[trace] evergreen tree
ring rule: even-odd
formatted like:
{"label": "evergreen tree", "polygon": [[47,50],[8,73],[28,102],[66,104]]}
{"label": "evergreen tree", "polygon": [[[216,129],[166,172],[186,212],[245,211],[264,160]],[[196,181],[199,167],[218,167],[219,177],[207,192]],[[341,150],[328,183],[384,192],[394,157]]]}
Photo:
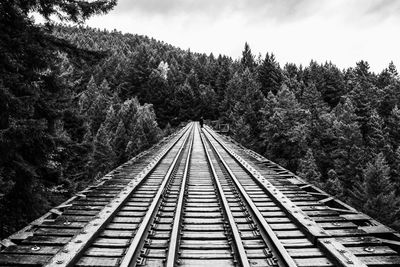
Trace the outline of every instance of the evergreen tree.
{"label": "evergreen tree", "polygon": [[337,197],[341,197],[343,193],[343,188],[342,184],[338,178],[336,172],[332,169],[331,168],[328,172],[327,178],[323,186],[326,191],[331,194]]}
{"label": "evergreen tree", "polygon": [[379,99],[379,105],[378,103],[379,113],[383,118],[387,118],[390,114],[394,107],[398,105],[400,102],[400,82],[396,81],[394,81],[394,82],[387,86],[383,88],[381,93],[382,95]]}
{"label": "evergreen tree", "polygon": [[307,110],[302,109],[295,96],[286,86],[283,86],[276,96],[276,103],[271,117],[264,117],[262,125],[264,125],[263,133],[261,135],[266,149],[265,153],[268,158],[273,158],[282,165],[296,172],[300,157],[306,152],[307,142],[309,134],[309,121],[310,115]]}
{"label": "evergreen tree", "polygon": [[131,55],[129,59],[129,64],[126,70],[126,75],[123,80],[125,81],[123,85],[120,86],[120,97],[125,100],[134,97],[144,97],[146,93],[147,88],[147,83],[150,75],[152,71],[152,64],[154,60],[148,50],[149,49],[145,46],[138,47],[136,52]]}
{"label": "evergreen tree", "polygon": [[107,111],[106,116],[104,122],[103,121],[105,128],[106,126],[105,130],[110,133],[111,132],[115,132],[118,126],[119,120],[118,116],[117,115],[118,112],[114,109],[113,105],[110,105]]}
{"label": "evergreen tree", "polygon": [[358,202],[366,213],[375,218],[379,218],[380,221],[386,224],[398,226],[399,222],[398,220],[400,201],[396,196],[392,183],[389,176],[390,170],[382,153],[379,153],[373,161],[373,162],[367,164],[367,166],[363,173],[364,182],[358,186],[360,188],[355,192],[360,194],[356,195]]}
{"label": "evergreen tree", "polygon": [[265,58],[257,68],[257,78],[261,85],[261,90],[266,97],[270,91],[275,94],[278,92],[282,84],[283,78],[282,72],[278,63],[277,63],[273,54],[270,55],[267,53]]}
{"label": "evergreen tree", "polygon": [[232,78],[230,67],[231,62],[226,58],[220,57],[218,60],[219,68],[217,68],[217,72],[218,72],[215,83],[215,91],[218,96],[218,101],[220,102],[223,100],[229,80]]}
{"label": "evergreen tree", "polygon": [[315,185],[319,186],[321,181],[321,175],[316,164],[316,162],[313,153],[311,149],[308,149],[306,154],[303,159],[300,160],[299,167],[297,173],[300,177],[304,178],[307,181]]}
{"label": "evergreen tree", "polygon": [[391,180],[394,186],[394,189],[396,189],[396,195],[397,197],[400,192],[400,145],[395,151],[393,159],[393,162],[390,167],[391,171],[390,176],[391,176]]}
{"label": "evergreen tree", "polygon": [[335,147],[330,156],[334,164],[334,169],[338,176],[338,179],[342,182],[344,189],[344,195],[347,197],[355,182],[359,181],[362,167],[365,159],[365,155],[363,149],[363,141],[355,110],[349,98],[344,103],[339,105],[332,111],[335,117],[332,127],[332,132],[334,137]]}
{"label": "evergreen tree", "polygon": [[79,101],[80,114],[81,113],[87,113],[92,106],[93,102],[93,99],[97,97],[99,90],[97,86],[93,76],[92,75],[86,87],[86,90],[80,94]]}
{"label": "evergreen tree", "polygon": [[92,103],[88,111],[87,110],[87,115],[90,120],[91,131],[93,132],[97,132],[101,124],[105,119],[106,117],[106,113],[110,104],[110,99],[106,96],[102,94],[98,93],[97,92],[94,99],[92,99]]}
{"label": "evergreen tree", "polygon": [[94,139],[93,146],[93,152],[91,156],[90,165],[92,171],[95,177],[99,177],[105,174],[108,169],[109,171],[114,164],[114,161],[116,157],[112,147],[110,143],[110,136],[107,134],[105,125],[101,125]]}
{"label": "evergreen tree", "polygon": [[394,83],[399,79],[399,77],[396,66],[394,64],[392,60],[389,64],[388,68],[384,69],[380,74],[377,81],[379,88],[383,89],[388,86],[389,86]]}
{"label": "evergreen tree", "polygon": [[102,95],[106,96],[111,94],[110,91],[110,87],[108,81],[105,79],[103,79],[103,80],[98,89],[98,90]]}
{"label": "evergreen tree", "polygon": [[246,68],[250,70],[251,72],[254,69],[256,64],[255,63],[254,56],[251,51],[249,44],[246,41],[244,49],[242,53],[241,64],[242,69],[245,70]]}
{"label": "evergreen tree", "polygon": [[[260,89],[259,85],[250,71],[247,68],[244,72],[235,74],[233,78],[229,83],[223,104],[226,118],[231,122],[233,126],[232,130],[234,133],[242,131],[235,127],[240,127],[245,126],[242,124],[248,124],[250,131],[250,135],[247,137],[253,137],[246,140],[249,147],[255,147],[259,142],[258,138],[261,134],[260,121],[263,115],[262,110],[265,104],[265,99]],[[239,119],[242,123],[239,123]]]}
{"label": "evergreen tree", "polygon": [[329,111],[329,109],[327,105],[323,100],[320,92],[319,92],[314,84],[310,84],[312,85],[307,86],[302,93],[300,99],[300,104],[301,102],[303,108],[308,109],[311,113],[313,117],[313,118],[317,119],[319,115],[320,115]]}
{"label": "evergreen tree", "polygon": [[111,143],[113,148],[113,150],[116,156],[115,162],[118,164],[122,164],[123,162],[127,160],[125,153],[126,153],[126,149],[129,138],[127,135],[127,130],[126,132],[125,126],[122,120],[118,123],[118,124],[117,128],[114,135],[113,134],[113,139]]}
{"label": "evergreen tree", "polygon": [[398,146],[400,143],[400,110],[396,105],[392,110],[389,117],[388,116],[386,127],[385,129],[388,135],[391,142],[392,146]]}
{"label": "evergreen tree", "polygon": [[366,125],[366,146],[367,146],[370,153],[367,154],[372,155],[370,154],[375,155],[381,151],[384,147],[386,143],[385,137],[383,131],[383,121],[380,117],[376,110],[374,109],[371,113]]}

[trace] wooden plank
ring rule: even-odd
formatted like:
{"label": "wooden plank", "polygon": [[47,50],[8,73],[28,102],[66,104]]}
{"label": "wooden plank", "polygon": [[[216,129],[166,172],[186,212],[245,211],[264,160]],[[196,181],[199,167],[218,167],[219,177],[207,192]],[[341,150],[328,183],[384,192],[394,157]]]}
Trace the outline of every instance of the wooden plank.
{"label": "wooden plank", "polygon": [[368,216],[364,214],[360,213],[356,214],[344,214],[339,216],[343,218],[344,218],[349,221],[367,221],[372,219]]}
{"label": "wooden plank", "polygon": [[2,251],[1,253],[12,254],[35,254],[48,255],[52,255],[56,253],[60,250],[61,246],[40,246],[36,245],[32,246],[22,245],[18,245],[20,246],[15,246],[9,247]]}
{"label": "wooden plank", "polygon": [[93,256],[100,257],[98,256],[109,257],[121,257],[124,253],[125,249],[121,248],[106,248],[96,247],[92,247],[85,251],[85,256]]}
{"label": "wooden plank", "polygon": [[375,237],[367,236],[352,236],[350,237],[336,237],[335,239],[339,242],[347,247],[352,246],[361,246],[378,245],[382,244],[382,241],[379,239]]}
{"label": "wooden plank", "polygon": [[119,266],[119,258],[98,257],[97,257],[85,256],[79,260],[75,266],[80,267],[80,266],[85,267],[90,267],[94,266],[101,267],[115,267]]}
{"label": "wooden plank", "polygon": [[35,255],[5,254],[1,253],[0,256],[0,266],[11,266],[9,265],[16,266],[40,266],[48,261],[51,257],[52,256],[44,255]]}
{"label": "wooden plank", "polygon": [[298,267],[328,267],[335,266],[332,262],[327,259],[323,257],[319,257],[317,258],[300,258],[294,259]]}
{"label": "wooden plank", "polygon": [[293,230],[291,231],[274,231],[277,237],[281,239],[286,238],[301,238],[305,237],[304,233],[298,230]]}
{"label": "wooden plank", "polygon": [[355,236],[364,236],[369,235],[364,231],[363,230],[356,228],[358,229],[333,229],[325,230],[333,237],[338,237]]}
{"label": "wooden plank", "polygon": [[105,230],[101,232],[99,236],[103,237],[118,238],[129,238],[133,237],[135,233],[134,231],[126,230]]}
{"label": "wooden plank", "polygon": [[289,248],[287,250],[290,256],[294,258],[303,258],[320,257],[324,257],[324,256],[321,250],[317,248]]}
{"label": "wooden plank", "polygon": [[394,240],[385,239],[379,238],[378,240],[384,244],[390,245],[391,247],[395,247],[398,251],[400,248],[400,241]]}
{"label": "wooden plank", "polygon": [[398,253],[389,247],[387,246],[368,246],[366,247],[350,247],[348,248],[354,255],[359,256],[367,256],[386,255],[397,255]]}
{"label": "wooden plank", "polygon": [[79,229],[72,229],[66,228],[68,229],[62,228],[39,228],[33,233],[36,235],[42,235],[61,236],[67,236],[65,237],[71,236],[71,237],[78,233],[81,230]]}
{"label": "wooden plank", "polygon": [[50,222],[45,222],[38,227],[45,228],[69,228],[74,229],[72,228],[79,229],[85,226],[87,224],[83,222],[67,222],[57,221],[54,221]]}
{"label": "wooden plank", "polygon": [[358,227],[357,225],[352,222],[348,222],[344,221],[345,222],[324,222],[318,223],[320,226],[327,230],[330,229],[353,229]]}
{"label": "wooden plank", "polygon": [[111,238],[97,238],[93,244],[96,247],[103,247],[110,248],[117,247],[121,248],[129,246],[130,242],[130,238],[124,238],[126,239],[120,238],[121,239]]}
{"label": "wooden plank", "polygon": [[28,244],[47,245],[63,245],[67,243],[71,240],[71,237],[67,237],[51,236],[33,236],[21,242],[23,244]]}
{"label": "wooden plank", "polygon": [[321,245],[324,251],[328,251],[334,258],[337,263],[341,266],[349,266],[363,267],[367,267],[367,265],[363,262],[350,251],[339,242],[333,238],[329,238],[331,239],[319,239],[318,241],[320,245]]}
{"label": "wooden plank", "polygon": [[396,267],[400,266],[400,256],[375,256],[371,257],[360,257],[361,262],[362,261],[370,267],[380,267],[384,266],[386,267],[391,266]]}
{"label": "wooden plank", "polygon": [[366,226],[360,227],[358,228],[369,234],[384,234],[393,233],[394,231],[388,227],[387,227],[383,225],[379,225],[375,226]]}
{"label": "wooden plank", "polygon": [[315,246],[307,239],[305,238],[297,238],[295,239],[281,239],[280,241],[285,248],[310,248]]}

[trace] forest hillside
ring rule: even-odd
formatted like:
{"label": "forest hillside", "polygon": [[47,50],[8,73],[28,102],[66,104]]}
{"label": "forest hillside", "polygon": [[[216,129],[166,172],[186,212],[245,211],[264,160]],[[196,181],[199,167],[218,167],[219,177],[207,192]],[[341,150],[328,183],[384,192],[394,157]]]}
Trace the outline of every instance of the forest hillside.
{"label": "forest hillside", "polygon": [[[367,62],[359,61],[354,67],[341,70],[331,62],[321,63],[311,61],[307,67],[289,63],[281,67],[273,54],[254,55],[246,42],[241,58],[235,59],[221,55],[195,53],[143,36],[76,26],[48,25],[36,26],[30,25],[62,49],[45,50],[39,39],[35,44],[43,49],[43,56],[37,53],[36,47],[22,48],[27,56],[23,63],[11,60],[14,52],[6,41],[0,44],[10,59],[0,70],[0,149],[5,152],[0,157],[0,199],[1,237],[8,235],[107,172],[155,143],[183,122],[201,118],[222,121],[231,125],[231,134],[237,141],[296,173],[307,180],[384,223],[399,229],[400,185],[400,82],[396,67],[391,63],[380,73],[372,73]],[[27,77],[18,75],[20,66],[24,66]],[[5,35],[10,41],[15,33],[10,31]],[[47,63],[40,63],[40,58],[45,58]]]}
{"label": "forest hillside", "polygon": [[[76,75],[80,77],[91,77],[98,85],[105,78],[113,93],[124,101],[135,96],[141,104],[148,103],[153,105],[157,122],[163,129],[187,120],[201,118],[224,121],[232,126],[232,135],[237,141],[298,174],[314,184],[381,221],[398,229],[400,196],[400,82],[398,73],[393,63],[379,73],[372,73],[366,61],[357,62],[354,67],[341,70],[331,62],[319,63],[312,60],[308,66],[300,66],[289,63],[281,67],[271,52],[264,55],[253,55],[249,45],[245,44],[241,58],[234,60],[229,57],[201,54],[183,50],[147,37],[88,28],[59,27],[54,28],[54,35],[68,40],[79,47],[91,50],[107,51],[108,58],[88,73]],[[85,83],[81,80],[82,88],[78,91],[85,91]]]}

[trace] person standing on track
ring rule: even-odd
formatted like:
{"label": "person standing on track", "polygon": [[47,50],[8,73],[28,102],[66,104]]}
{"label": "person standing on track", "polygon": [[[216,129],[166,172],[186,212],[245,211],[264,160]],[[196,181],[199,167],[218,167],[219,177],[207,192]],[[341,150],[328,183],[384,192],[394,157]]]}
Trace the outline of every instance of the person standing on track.
{"label": "person standing on track", "polygon": [[200,127],[203,128],[204,121],[203,117],[201,117],[199,123],[200,123]]}

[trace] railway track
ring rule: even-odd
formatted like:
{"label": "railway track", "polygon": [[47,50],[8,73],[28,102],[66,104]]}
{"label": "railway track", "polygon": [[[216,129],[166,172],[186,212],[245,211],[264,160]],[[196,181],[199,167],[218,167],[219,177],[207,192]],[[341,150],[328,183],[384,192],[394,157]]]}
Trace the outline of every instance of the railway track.
{"label": "railway track", "polygon": [[179,132],[109,173],[97,184],[86,189],[2,242],[2,250],[0,254],[0,266],[224,266],[400,266],[400,237],[398,233],[350,207],[254,152],[246,149],[228,138],[218,135],[209,128],[200,129],[197,123],[190,123]]}

